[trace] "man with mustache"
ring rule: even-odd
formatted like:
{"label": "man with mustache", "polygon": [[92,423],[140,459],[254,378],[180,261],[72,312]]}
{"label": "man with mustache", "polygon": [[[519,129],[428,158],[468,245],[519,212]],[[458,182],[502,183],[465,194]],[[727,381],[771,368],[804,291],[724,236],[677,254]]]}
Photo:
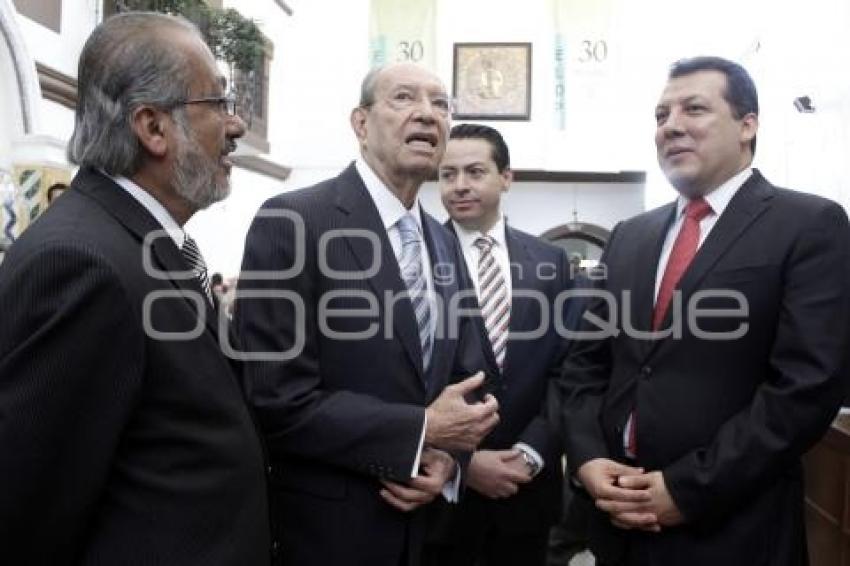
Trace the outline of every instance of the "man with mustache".
{"label": "man with mustache", "polygon": [[182,227],[193,214],[228,195],[230,164],[225,156],[244,132],[211,53],[197,29],[185,20],[160,14],[128,13],[111,18],[96,28],[85,44],[79,63],[79,98],[68,158],[81,167],[70,187],[16,242],[0,268],[0,445],[4,452],[0,465],[0,561],[5,564],[262,565],[270,563],[271,547],[264,455],[259,435],[240,387],[240,366],[222,354],[217,313],[213,310],[201,253]]}
{"label": "man with mustache", "polygon": [[450,112],[449,100],[442,82],[426,69],[409,63],[375,68],[363,80],[359,105],[351,111],[350,124],[360,146],[360,157],[335,178],[270,199],[262,207],[249,230],[234,315],[247,355],[257,360],[248,364],[248,387],[267,439],[273,463],[274,507],[279,511],[283,562],[288,566],[399,566],[419,563],[425,527],[422,507],[443,492],[449,499],[457,499],[458,464],[498,422],[497,402],[490,396],[473,400],[483,383],[482,367],[481,346],[467,317],[458,318],[459,310],[473,311],[455,298],[467,285],[459,268],[458,249],[448,232],[421,208],[417,195],[421,184],[433,175],[445,148]]}
{"label": "man with mustache", "polygon": [[759,119],[755,85],[743,66],[718,57],[699,57],[675,62],[655,110],[657,161],[679,195],[674,202],[621,223],[613,232],[602,260],[608,275],[601,288],[609,295],[591,305],[590,312],[614,326],[605,338],[578,343],[564,365],[561,383],[568,460],[572,472],[597,504],[590,535],[592,549],[601,565],[704,566],[722,564],[806,565],[801,456],[823,435],[840,405],[848,373],[847,353],[850,348],[850,228],[842,207],[824,198],[775,187],[752,165]]}

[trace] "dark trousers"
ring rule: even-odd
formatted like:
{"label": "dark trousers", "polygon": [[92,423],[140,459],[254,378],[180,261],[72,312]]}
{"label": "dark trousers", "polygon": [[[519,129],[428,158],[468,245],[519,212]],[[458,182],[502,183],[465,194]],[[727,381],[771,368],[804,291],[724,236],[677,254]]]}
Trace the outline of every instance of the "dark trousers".
{"label": "dark trousers", "polygon": [[423,557],[423,566],[545,566],[547,550],[548,529],[541,532],[516,534],[502,533],[492,530],[482,534],[477,540],[469,540],[457,545],[427,544]]}

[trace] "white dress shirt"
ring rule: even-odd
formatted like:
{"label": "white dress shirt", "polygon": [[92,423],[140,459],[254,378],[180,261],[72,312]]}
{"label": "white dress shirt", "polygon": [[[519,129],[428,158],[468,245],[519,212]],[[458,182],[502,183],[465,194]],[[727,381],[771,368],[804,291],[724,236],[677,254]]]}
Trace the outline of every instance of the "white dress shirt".
{"label": "white dress shirt", "polygon": [[120,186],[144,207],[158,222],[173,240],[178,249],[182,249],[186,236],[182,228],[174,219],[164,206],[148,192],[139,186],[133,181],[123,176],[115,177],[110,177],[113,181]]}
{"label": "white dress shirt", "polygon": [[[476,230],[467,229],[452,219],[452,223],[461,246],[468,272],[475,286],[476,294],[480,302],[481,294],[478,265],[480,261],[481,251],[474,243],[480,237],[491,237],[495,243],[491,248],[491,252],[503,275],[508,296],[512,298],[512,279],[511,264],[506,239],[506,224],[504,215],[500,213],[498,220],[486,233]],[[522,442],[517,442],[514,447],[524,452],[536,462],[538,470],[543,470],[545,462],[541,455],[531,446]]]}
{"label": "white dress shirt", "polygon": [[[431,335],[434,336],[437,322],[437,304],[434,295],[434,286],[430,256],[422,230],[421,206],[418,197],[409,211],[362,158],[356,158],[355,167],[376,207],[391,244],[397,262],[402,257],[402,242],[397,223],[404,215],[410,212],[415,220],[420,233],[422,267],[427,287],[427,295],[433,315],[430,317]],[[460,467],[456,466],[455,480],[446,484],[443,489],[443,495],[449,502],[457,502],[460,484]],[[423,422],[417,453],[410,476],[412,478],[418,475],[419,467],[427,425],[427,415]]]}
{"label": "white dress shirt", "polygon": [[[746,168],[725,182],[716,189],[709,192],[704,198],[713,211],[700,221],[700,236],[697,249],[701,246],[736,193],[752,173],[752,168]],[[664,273],[676,238],[684,223],[684,211],[689,199],[679,194],[677,201],[676,219],[668,230],[660,255],[656,273],[654,296],[656,300]]]}

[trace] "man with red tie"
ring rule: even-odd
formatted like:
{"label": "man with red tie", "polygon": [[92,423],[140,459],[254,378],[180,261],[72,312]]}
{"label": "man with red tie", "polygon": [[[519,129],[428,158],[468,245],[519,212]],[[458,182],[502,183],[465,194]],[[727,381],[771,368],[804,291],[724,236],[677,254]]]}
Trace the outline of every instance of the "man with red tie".
{"label": "man with red tie", "polygon": [[850,338],[850,229],[844,209],[829,200],[772,186],[752,165],[758,126],[758,102],[754,82],[740,65],[713,56],[675,62],[656,108],[656,145],[660,167],[680,195],[674,202],[621,223],[614,229],[601,263],[606,277],[590,310],[605,324],[588,323],[582,328],[596,335],[576,345],[564,366],[560,384],[568,457],[572,473],[598,507],[590,528],[591,547],[601,565],[713,565],[721,563],[788,565],[807,564],[800,456],[820,438],[836,413],[845,389]]}

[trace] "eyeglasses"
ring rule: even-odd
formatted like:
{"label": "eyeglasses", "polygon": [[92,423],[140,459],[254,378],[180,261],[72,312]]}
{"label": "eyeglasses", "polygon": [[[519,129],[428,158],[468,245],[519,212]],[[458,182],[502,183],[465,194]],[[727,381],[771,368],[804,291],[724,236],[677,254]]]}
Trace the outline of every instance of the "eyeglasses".
{"label": "eyeglasses", "polygon": [[425,99],[428,99],[431,107],[440,115],[446,117],[452,112],[454,106],[453,101],[450,97],[443,95],[434,95],[430,96],[426,93],[421,91],[403,88],[391,93],[386,99],[387,104],[394,109],[401,111],[406,111],[419,104]]}
{"label": "eyeglasses", "polygon": [[234,94],[230,94],[220,97],[205,97],[193,99],[181,100],[177,101],[174,105],[184,105],[204,103],[214,104],[218,104],[221,110],[230,116],[235,116],[237,112],[237,100]]}

